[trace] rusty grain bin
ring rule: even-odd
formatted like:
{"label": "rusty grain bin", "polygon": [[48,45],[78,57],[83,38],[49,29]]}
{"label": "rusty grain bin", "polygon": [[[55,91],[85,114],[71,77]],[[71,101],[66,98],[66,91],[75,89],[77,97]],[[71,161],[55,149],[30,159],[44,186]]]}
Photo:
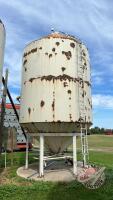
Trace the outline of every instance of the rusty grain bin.
{"label": "rusty grain bin", "polygon": [[2,78],[3,65],[4,53],[5,39],[5,29],[3,24],[1,20],[0,21],[0,88],[1,90]]}
{"label": "rusty grain bin", "polygon": [[[25,48],[23,56],[22,80],[21,101],[20,118],[20,122],[24,128],[26,128],[31,133],[38,133],[42,132],[47,133],[67,133],[77,132],[80,127],[80,123],[82,123],[90,125],[92,121],[91,106],[92,108],[91,95],[90,68],[90,63],[89,58],[88,51],[84,44],[80,41],[74,37],[64,34],[57,32],[51,34],[38,40],[32,42]],[[49,144],[50,150],[54,142],[58,144],[57,150],[62,148],[64,144],[65,147],[66,143],[65,138],[61,138],[57,140],[56,137],[51,137],[46,139],[45,143]],[[69,137],[67,140],[69,141]]]}

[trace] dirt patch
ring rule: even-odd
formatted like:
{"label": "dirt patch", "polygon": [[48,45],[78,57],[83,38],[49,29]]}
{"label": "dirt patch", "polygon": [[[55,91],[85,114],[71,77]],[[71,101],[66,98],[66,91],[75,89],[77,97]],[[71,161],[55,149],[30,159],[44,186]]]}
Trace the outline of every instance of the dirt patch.
{"label": "dirt patch", "polygon": [[15,173],[15,168],[13,172],[11,168],[11,167],[6,168],[8,169],[6,169],[1,170],[0,168],[0,185],[7,185],[5,184],[10,185],[11,184],[19,186],[28,186],[32,185],[32,183],[27,181],[26,180],[21,178],[16,175],[13,175],[12,173],[16,174]]}

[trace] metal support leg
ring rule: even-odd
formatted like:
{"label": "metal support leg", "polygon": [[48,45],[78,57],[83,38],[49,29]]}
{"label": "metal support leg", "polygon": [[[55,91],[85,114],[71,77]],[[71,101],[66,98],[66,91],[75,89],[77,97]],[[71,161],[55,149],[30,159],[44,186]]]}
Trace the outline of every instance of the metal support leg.
{"label": "metal support leg", "polygon": [[40,156],[39,169],[39,176],[42,177],[44,176],[44,158],[43,160],[44,156],[44,138],[43,134],[40,134]]}
{"label": "metal support leg", "polygon": [[29,142],[28,133],[26,136],[26,158],[25,165],[25,169],[28,169],[28,154],[29,146]]}
{"label": "metal support leg", "polygon": [[77,174],[77,154],[76,141],[76,135],[73,135],[73,172],[76,176]]}

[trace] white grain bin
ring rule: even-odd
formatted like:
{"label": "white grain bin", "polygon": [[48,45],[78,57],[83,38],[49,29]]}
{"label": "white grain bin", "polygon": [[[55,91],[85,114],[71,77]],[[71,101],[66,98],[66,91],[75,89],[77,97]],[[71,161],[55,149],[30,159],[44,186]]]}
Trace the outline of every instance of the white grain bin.
{"label": "white grain bin", "polygon": [[1,20],[0,21],[0,88],[1,90],[2,80],[2,75],[3,67],[4,53],[5,39],[5,29],[3,24]]}
{"label": "white grain bin", "polygon": [[[75,37],[59,33],[60,32],[55,32],[51,34],[38,40],[34,41],[27,45],[24,51],[23,58],[22,79],[21,102],[20,117],[20,121],[21,125],[25,128],[31,133],[51,133],[51,137],[45,137],[45,144],[47,145],[51,152],[57,153],[63,151],[70,143],[73,137],[66,137],[62,135],[62,138],[60,133],[67,133],[67,135],[70,133],[78,132],[80,127],[80,123],[87,124],[89,127],[92,121],[92,116],[91,112],[92,108],[91,95],[90,70],[90,63],[89,58],[88,51],[84,44],[79,41]],[[54,133],[60,134],[55,137],[52,134]]]}

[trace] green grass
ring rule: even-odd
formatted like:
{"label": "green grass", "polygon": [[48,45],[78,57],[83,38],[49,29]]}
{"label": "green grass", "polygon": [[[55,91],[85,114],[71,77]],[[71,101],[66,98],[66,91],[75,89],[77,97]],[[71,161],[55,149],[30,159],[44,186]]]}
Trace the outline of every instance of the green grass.
{"label": "green grass", "polygon": [[107,178],[105,184],[100,188],[96,190],[91,190],[84,188],[81,184],[74,181],[70,183],[52,183],[48,182],[44,183],[45,182],[31,182],[31,185],[27,186],[26,184],[24,187],[24,180],[22,186],[12,185],[4,185],[0,186],[0,200],[25,200],[71,200],[112,200],[113,198],[113,171],[107,170],[106,172],[106,176]]}
{"label": "green grass", "polygon": [[[13,165],[16,166],[21,166],[25,164],[25,152],[14,152],[13,155]],[[29,152],[29,163],[37,162],[36,161],[35,159],[34,161],[34,156],[36,156],[36,152],[35,154],[31,152]],[[7,156],[7,165],[8,167],[11,166],[11,157],[12,157],[11,153],[7,153],[6,158]],[[3,153],[1,156],[0,162],[0,166],[1,168],[5,166],[4,165],[5,156]],[[38,154],[37,155],[38,157]]]}
{"label": "green grass", "polygon": [[[100,149],[107,150],[105,149],[111,150],[111,147],[113,151],[113,136],[101,135],[89,135],[88,138],[89,148],[91,148],[97,150],[95,149]],[[80,148],[80,136],[77,140],[77,147]]]}
{"label": "green grass", "polygon": [[[97,136],[93,135],[95,136],[89,136],[89,140],[90,148],[95,149],[95,151],[91,151],[90,152],[90,163],[93,164],[104,166],[106,167],[106,180],[104,185],[100,188],[95,190],[91,190],[87,189],[82,185],[79,183],[75,181],[68,183],[60,183],[42,182],[29,181],[19,177],[17,177],[16,172],[17,168],[22,165],[24,165],[25,159],[25,152],[14,153],[13,157],[14,155],[13,167],[10,167],[11,161],[11,154],[8,154],[8,163],[7,161],[8,166],[7,170],[3,171],[3,168],[2,168],[1,169],[1,173],[2,181],[0,187],[0,200],[112,200],[113,198],[113,152],[108,151],[108,149],[112,147],[113,143],[113,137],[111,136]],[[37,161],[33,159],[34,155],[33,153],[30,153],[29,158],[29,162],[31,163],[35,161],[36,162]],[[4,163],[4,155],[2,155],[1,165],[3,167]],[[81,159],[81,155],[79,151],[78,154],[78,159]],[[80,143],[79,139],[77,142],[78,148],[80,144]],[[98,149],[102,149],[102,151],[96,151]]]}

